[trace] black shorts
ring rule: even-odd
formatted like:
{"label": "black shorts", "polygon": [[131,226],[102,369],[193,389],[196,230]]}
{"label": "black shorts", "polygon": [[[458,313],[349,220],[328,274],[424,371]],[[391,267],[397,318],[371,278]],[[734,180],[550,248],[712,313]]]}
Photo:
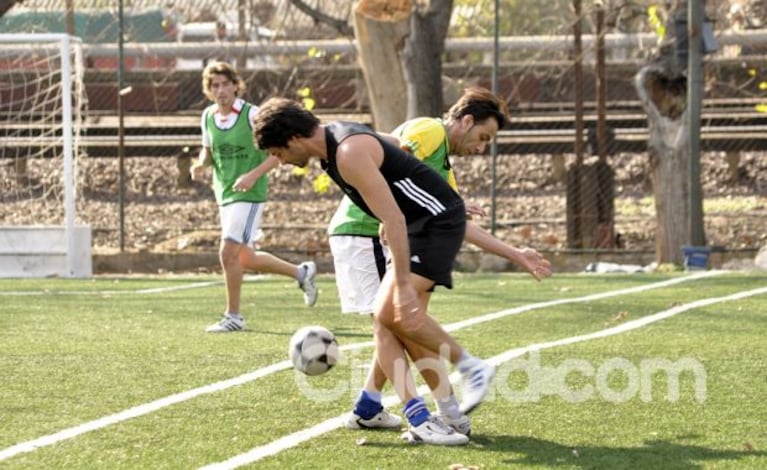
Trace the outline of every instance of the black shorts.
{"label": "black shorts", "polygon": [[408,229],[411,259],[411,272],[432,280],[437,284],[452,289],[452,272],[455,260],[464,240],[466,225],[466,216],[463,204],[459,204],[437,217],[432,217],[409,224]]}

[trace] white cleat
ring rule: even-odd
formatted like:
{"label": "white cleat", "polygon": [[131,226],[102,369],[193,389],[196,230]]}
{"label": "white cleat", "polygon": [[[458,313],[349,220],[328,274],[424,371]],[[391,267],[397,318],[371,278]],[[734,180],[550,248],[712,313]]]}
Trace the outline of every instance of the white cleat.
{"label": "white cleat", "polygon": [[452,446],[455,445],[466,445],[469,441],[468,436],[458,433],[452,428],[448,426],[436,416],[432,414],[427,421],[418,426],[409,426],[409,430],[403,434],[403,438],[414,444],[418,444],[422,443],[436,445]]}
{"label": "white cleat", "polygon": [[303,290],[305,304],[310,307],[315,305],[318,297],[318,290],[315,283],[315,278],[317,271],[316,264],[312,261],[307,261],[299,264],[299,269],[304,269],[305,271],[303,282],[299,283],[299,287]]}
{"label": "white cleat", "polygon": [[490,390],[490,386],[495,374],[495,367],[482,360],[478,360],[478,363],[463,375],[462,400],[459,407],[460,412],[464,414],[470,414],[476,407],[480,405]]}
{"label": "white cleat", "polygon": [[396,415],[391,414],[385,410],[383,410],[369,419],[365,419],[353,412],[349,415],[346,424],[346,428],[351,429],[400,429],[403,419]]}
{"label": "white cleat", "polygon": [[240,331],[244,330],[246,326],[245,320],[241,318],[235,318],[231,316],[228,313],[223,315],[222,319],[218,322],[206,328],[206,332],[211,333],[224,333]]}
{"label": "white cleat", "polygon": [[464,435],[469,436],[471,435],[471,422],[469,416],[465,414],[462,414],[456,418],[450,418],[446,416],[442,415],[437,415],[444,423],[452,428],[457,432]]}

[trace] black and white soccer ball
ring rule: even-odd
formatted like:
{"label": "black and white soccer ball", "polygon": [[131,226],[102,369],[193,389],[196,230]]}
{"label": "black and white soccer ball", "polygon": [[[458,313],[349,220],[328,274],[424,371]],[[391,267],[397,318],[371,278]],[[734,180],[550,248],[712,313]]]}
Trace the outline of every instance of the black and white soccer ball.
{"label": "black and white soccer ball", "polygon": [[301,328],[294,333],[290,341],[289,355],[295,369],[311,377],[325,373],[335,365],[339,357],[339,348],[334,334],[323,326],[313,325]]}

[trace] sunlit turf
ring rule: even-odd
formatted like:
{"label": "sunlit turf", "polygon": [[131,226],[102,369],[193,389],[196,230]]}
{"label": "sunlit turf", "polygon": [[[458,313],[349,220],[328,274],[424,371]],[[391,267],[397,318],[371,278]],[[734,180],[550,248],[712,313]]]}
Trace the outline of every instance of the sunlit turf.
{"label": "sunlit turf", "polygon": [[[493,397],[473,415],[473,441],[466,447],[449,449],[405,444],[396,432],[367,432],[338,429],[250,465],[261,468],[297,468],[306,461],[314,468],[447,468],[454,463],[492,468],[767,468],[767,408],[763,405],[767,394],[767,293],[756,296],[696,308],[658,322],[613,336],[527,353],[500,367]],[[213,336],[202,331],[220,315],[225,297],[219,277],[97,278],[93,280],[0,280],[0,450],[178,393],[233,378],[286,360],[288,339],[301,326],[318,323],[334,331],[342,346],[371,341],[369,318],[340,314],[332,277],[320,278],[321,298],[316,308],[305,308],[295,283],[271,276],[246,283],[243,298],[249,332]],[[143,415],[0,461],[3,468],[193,468],[222,461],[347,412],[363,379],[371,348],[347,351],[345,361],[324,376],[298,381],[292,370],[283,370],[240,385],[200,395]],[[509,350],[595,332],[705,298],[719,297],[767,286],[766,274],[731,273],[636,293],[585,302],[565,303],[510,315],[457,330],[453,334],[474,354],[489,358]],[[679,273],[663,275],[559,275],[540,283],[516,274],[457,274],[454,291],[437,290],[429,309],[444,325],[516,307],[641,286],[684,276]],[[663,372],[641,378],[642,366],[659,362],[700,366],[681,371],[676,389]],[[704,390],[696,392],[702,370]]]}

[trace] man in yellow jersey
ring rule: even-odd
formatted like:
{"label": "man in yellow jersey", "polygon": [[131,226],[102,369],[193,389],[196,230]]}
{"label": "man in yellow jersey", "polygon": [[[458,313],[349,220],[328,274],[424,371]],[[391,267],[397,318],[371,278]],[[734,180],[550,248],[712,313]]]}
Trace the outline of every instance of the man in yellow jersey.
{"label": "man in yellow jersey", "polygon": [[[445,119],[421,117],[410,120],[397,127],[391,134],[400,140],[400,146],[435,170],[457,192],[456,180],[448,156],[481,155],[508,118],[505,104],[485,88],[468,88],[463,95],[450,109]],[[344,197],[329,225],[330,245],[334,260],[337,286],[341,300],[342,312],[368,314],[372,312],[377,290],[385,270],[386,249],[378,236],[378,220],[367,215],[351,202],[348,197]],[[411,345],[408,351],[413,360],[427,366],[420,371],[431,388],[442,420],[460,433],[469,434],[471,430],[469,418],[460,407],[449,383],[445,367],[434,367],[442,363],[437,356],[424,349],[417,350]],[[348,428],[399,428],[402,419],[388,413],[381,404],[381,390],[387,380],[375,356],[366,383],[347,422]],[[468,222],[465,239],[487,251],[507,258],[529,272],[537,279],[550,275],[549,263],[536,251],[528,248],[518,249],[501,242],[475,224]],[[485,215],[480,207],[466,204],[467,214]],[[396,341],[393,336],[389,336],[390,343]]]}
{"label": "man in yellow jersey", "polygon": [[202,147],[198,160],[190,169],[193,180],[202,179],[204,167],[213,166],[213,189],[218,206],[222,232],[219,254],[226,287],[226,309],[221,320],[207,328],[207,332],[215,333],[241,331],[246,325],[240,310],[241,291],[244,271],[275,273],[294,278],[303,291],[305,303],[309,306],[315,305],[317,297],[315,282],[316,266],[314,262],[308,261],[295,265],[264,251],[254,251],[253,244],[257,241],[263,208],[267,198],[268,184],[267,173],[279,164],[278,160],[257,147],[254,141],[252,123],[258,112],[258,107],[238,97],[245,90],[245,84],[232,66],[223,62],[210,63],[204,70],[202,77],[203,93],[214,103],[203,111],[201,119]]}

